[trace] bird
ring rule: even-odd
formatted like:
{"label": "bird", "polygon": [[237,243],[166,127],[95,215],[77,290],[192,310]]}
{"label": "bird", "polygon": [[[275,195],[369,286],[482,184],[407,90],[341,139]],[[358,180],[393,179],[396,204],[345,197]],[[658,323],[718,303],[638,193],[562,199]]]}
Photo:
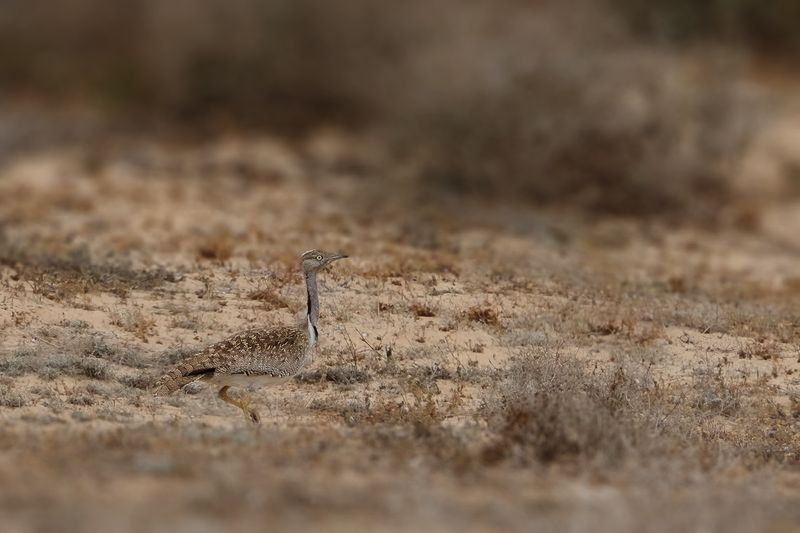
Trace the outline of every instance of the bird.
{"label": "bird", "polygon": [[334,262],[349,257],[343,254],[325,252],[314,249],[302,253],[297,261],[304,278],[307,296],[305,318],[301,324],[291,327],[256,328],[243,331],[209,346],[187,357],[170,368],[154,384],[153,393],[158,396],[171,394],[191,382],[202,380],[220,387],[218,397],[223,401],[240,409],[248,420],[257,425],[262,420],[259,414],[251,405],[251,397],[247,395],[236,398],[229,395],[230,388],[235,386],[252,388],[286,382],[303,369],[314,357],[318,339],[319,299],[317,285],[317,272]]}

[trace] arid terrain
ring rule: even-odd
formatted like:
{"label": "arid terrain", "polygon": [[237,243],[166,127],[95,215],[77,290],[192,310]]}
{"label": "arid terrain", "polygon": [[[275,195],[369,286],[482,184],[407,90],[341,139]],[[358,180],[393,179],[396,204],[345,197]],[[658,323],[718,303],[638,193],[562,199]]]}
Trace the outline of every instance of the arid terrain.
{"label": "arid terrain", "polygon": [[[304,531],[783,533],[800,531],[800,21],[798,1],[586,0],[404,0],[4,0],[0,19],[0,533]],[[168,397],[153,396],[153,382],[177,361],[244,329],[292,324],[301,318],[306,300],[296,257],[312,247],[349,255],[320,274],[320,348],[313,362],[286,384],[252,392],[263,423],[255,426],[204,382],[192,382]]]}
{"label": "arid terrain", "polygon": [[[19,156],[3,168],[0,255],[0,417],[0,512],[4,531],[37,531],[400,530],[791,531],[800,529],[800,204],[786,201],[761,209],[758,224],[743,222],[705,229],[606,217],[588,220],[570,212],[467,201],[461,204],[409,209],[407,200],[375,190],[369,144],[325,130],[303,141],[234,136],[195,146],[130,143],[97,148],[60,147]],[[153,398],[147,389],[167,364],[245,327],[292,323],[303,309],[304,296],[294,257],[312,246],[351,255],[321,275],[321,342],[318,357],[295,381],[255,393],[264,423],[257,430],[204,384],[193,384],[167,398]]]}

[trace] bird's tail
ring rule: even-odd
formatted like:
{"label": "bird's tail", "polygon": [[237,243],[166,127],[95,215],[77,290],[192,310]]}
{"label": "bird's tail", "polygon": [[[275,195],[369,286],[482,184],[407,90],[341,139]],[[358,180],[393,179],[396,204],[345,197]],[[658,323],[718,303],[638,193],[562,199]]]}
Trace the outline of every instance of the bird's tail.
{"label": "bird's tail", "polygon": [[169,372],[158,379],[152,387],[152,393],[157,396],[165,396],[175,392],[187,384],[198,379],[199,376],[189,376],[183,375],[178,369],[174,369]]}
{"label": "bird's tail", "polygon": [[153,395],[168,395],[173,393],[185,385],[214,372],[214,359],[206,354],[201,353],[185,360],[172,368],[155,382],[152,388]]}

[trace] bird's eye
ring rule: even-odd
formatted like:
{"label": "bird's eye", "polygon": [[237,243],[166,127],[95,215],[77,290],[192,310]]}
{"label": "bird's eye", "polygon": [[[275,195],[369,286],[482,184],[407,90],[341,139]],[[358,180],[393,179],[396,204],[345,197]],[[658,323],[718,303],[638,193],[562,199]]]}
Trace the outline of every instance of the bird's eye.
{"label": "bird's eye", "polygon": [[316,260],[320,261],[324,258],[320,255],[317,255],[316,258]]}

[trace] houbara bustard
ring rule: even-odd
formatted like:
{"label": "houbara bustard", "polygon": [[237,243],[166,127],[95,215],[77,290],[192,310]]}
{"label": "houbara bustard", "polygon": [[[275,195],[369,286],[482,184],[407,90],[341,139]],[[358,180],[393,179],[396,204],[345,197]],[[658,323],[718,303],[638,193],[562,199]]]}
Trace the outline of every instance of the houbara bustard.
{"label": "houbara bustard", "polygon": [[241,409],[247,418],[257,424],[261,422],[257,411],[250,406],[250,397],[245,395],[238,399],[231,397],[228,393],[230,386],[254,387],[284,382],[296,375],[313,357],[318,339],[317,323],[319,316],[319,301],[316,277],[319,270],[337,260],[348,256],[340,254],[330,254],[315,249],[300,254],[299,265],[304,277],[307,293],[307,305],[303,324],[293,327],[258,328],[242,332],[212,345],[176,364],[154,384],[154,395],[170,394],[193,381],[202,380],[221,386],[218,393],[220,399]]}

